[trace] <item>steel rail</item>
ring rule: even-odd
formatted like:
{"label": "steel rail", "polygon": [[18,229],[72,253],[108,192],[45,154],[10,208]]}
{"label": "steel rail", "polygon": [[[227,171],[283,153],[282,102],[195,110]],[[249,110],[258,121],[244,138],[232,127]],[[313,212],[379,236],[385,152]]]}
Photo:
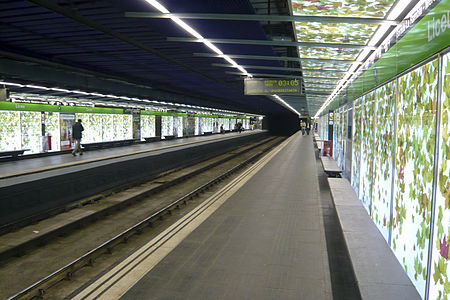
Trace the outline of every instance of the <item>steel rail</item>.
{"label": "steel rail", "polygon": [[[267,143],[275,139],[276,138],[266,138],[253,145],[231,155],[188,173],[155,187],[143,189],[138,193],[133,195],[122,201],[74,221],[45,234],[34,238],[16,246],[0,252],[2,260],[18,254],[22,254],[26,252],[25,248],[30,248],[43,242],[50,240],[52,236],[57,236],[78,227],[78,226],[112,213],[138,201],[143,198],[162,191],[219,165],[231,159],[233,159],[249,151]],[[119,189],[114,188],[110,190],[86,199],[82,202],[78,201],[74,206],[76,207],[84,204],[91,203],[106,197],[113,193],[123,192],[146,182],[151,182],[157,179],[174,173],[186,168],[192,167],[194,165],[190,164],[185,166],[179,167],[162,173],[161,175],[146,181],[138,181],[133,184],[127,184],[118,188]],[[215,158],[209,158],[210,160]]]}
{"label": "steel rail", "polygon": [[174,201],[160,209],[143,220],[139,222],[105,242],[47,276],[39,280],[23,290],[8,298],[8,300],[42,298],[46,294],[47,290],[64,280],[69,280],[75,272],[85,267],[94,265],[95,259],[105,254],[111,254],[114,247],[120,244],[128,242],[129,238],[135,235],[141,234],[144,228],[152,226],[155,221],[163,219],[165,215],[171,215],[173,209],[179,209],[181,205],[187,205],[187,201],[192,199],[207,190],[212,186],[218,183],[262,156],[276,145],[282,142],[278,141],[277,143],[255,154],[248,159],[218,176],[187,194]]}

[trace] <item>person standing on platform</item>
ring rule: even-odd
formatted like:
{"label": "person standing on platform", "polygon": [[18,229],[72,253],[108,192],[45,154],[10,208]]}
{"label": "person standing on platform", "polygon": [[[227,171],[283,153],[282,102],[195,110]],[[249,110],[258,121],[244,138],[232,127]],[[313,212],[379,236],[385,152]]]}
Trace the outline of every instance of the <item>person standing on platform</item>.
{"label": "person standing on platform", "polygon": [[310,133],[310,129],[309,125],[306,129],[307,135],[311,134]]}
{"label": "person standing on platform", "polygon": [[82,131],[84,131],[84,129],[81,123],[82,121],[83,120],[79,119],[78,120],[72,127],[72,138],[76,140],[75,146],[72,152],[72,156],[76,156],[76,153],[79,152],[81,156],[83,154],[83,150],[81,148]]}
{"label": "person standing on platform", "polygon": [[301,122],[301,127],[302,135],[305,135],[306,123],[305,122]]}

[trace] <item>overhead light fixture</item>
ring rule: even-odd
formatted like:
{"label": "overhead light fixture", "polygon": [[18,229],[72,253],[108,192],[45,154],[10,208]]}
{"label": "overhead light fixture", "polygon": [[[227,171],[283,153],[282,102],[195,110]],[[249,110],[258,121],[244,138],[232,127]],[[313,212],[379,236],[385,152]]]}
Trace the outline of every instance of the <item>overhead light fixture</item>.
{"label": "overhead light fixture", "polygon": [[302,115],[295,109],[280,97],[277,95],[275,94],[271,96],[273,96],[273,97],[284,105],[292,111],[300,116]]}
{"label": "overhead light fixture", "polygon": [[386,18],[388,20],[396,20],[399,15],[407,8],[412,1],[410,0],[398,0],[395,4],[394,6],[389,13]]}
{"label": "overhead light fixture", "polygon": [[48,88],[46,87],[34,85],[26,85],[24,86],[28,88],[41,89],[48,90]]}
{"label": "overhead light fixture", "polygon": [[0,81],[0,84],[4,85],[15,86],[20,87],[24,87],[24,85],[15,83]]}
{"label": "overhead light fixture", "polygon": [[[214,52],[218,54],[233,66],[244,74],[242,75],[251,76],[243,67],[239,65],[233,60],[228,56],[223,53],[219,48],[206,39],[199,33],[185,22],[179,18],[174,16],[170,16],[170,19],[179,26],[191,35],[196,38],[200,40],[203,44],[209,48]],[[166,14],[170,14],[169,10],[156,0],[144,0],[149,4],[162,13]]]}
{"label": "overhead light fixture", "polygon": [[[234,114],[238,114],[242,112],[239,112],[203,107],[184,104],[174,103],[167,103],[169,102],[150,100],[146,99],[132,98],[125,96],[118,96],[109,94],[107,95],[99,93],[93,92],[86,92],[78,90],[73,90],[63,89],[55,87],[49,87],[34,85],[27,85],[4,81],[0,81],[0,85],[1,84],[9,86],[24,87],[46,90],[56,91],[60,92],[87,95],[99,97],[104,98],[112,98],[117,99],[132,100],[138,102],[142,102],[159,104],[161,105],[190,107],[196,109],[208,111],[228,112]],[[96,101],[97,104],[107,105],[117,107],[125,105],[123,104],[117,105],[116,103],[112,102],[107,103],[101,102]],[[30,97],[34,97],[33,100],[48,101],[43,97],[33,95],[35,96],[27,96]],[[12,100],[17,99],[26,99],[18,95],[11,96]],[[74,101],[86,104],[95,105],[91,102],[83,102],[76,99],[72,99]],[[65,100],[62,100],[64,105],[68,105],[63,101]],[[57,99],[49,98],[51,100],[55,100]]]}

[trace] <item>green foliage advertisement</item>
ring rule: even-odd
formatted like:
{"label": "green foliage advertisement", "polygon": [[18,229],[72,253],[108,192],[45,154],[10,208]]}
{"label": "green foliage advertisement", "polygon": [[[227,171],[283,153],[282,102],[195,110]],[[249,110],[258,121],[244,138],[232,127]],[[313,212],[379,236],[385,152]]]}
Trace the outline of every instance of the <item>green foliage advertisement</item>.
{"label": "green foliage advertisement", "polygon": [[431,216],[434,163],[436,112],[438,89],[438,60],[434,60],[399,78],[398,107],[396,148],[394,182],[394,204],[392,237],[392,246],[395,254],[423,298],[425,291],[425,284],[427,276],[427,268],[428,250]]}
{"label": "green foliage advertisement", "polygon": [[348,98],[352,100],[380,84],[387,81],[433,55],[444,49],[450,45],[450,0],[442,0],[425,16],[399,41],[384,54],[381,58],[359,77],[354,81],[348,89]]}
{"label": "green foliage advertisement", "polygon": [[394,141],[394,128],[397,81],[392,81],[376,90],[376,99],[377,107],[374,121],[375,125],[374,150],[374,167],[372,203],[372,218],[387,242],[389,238],[389,229],[391,221],[390,211],[391,201],[393,161]]}
{"label": "green foliage advertisement", "polygon": [[352,141],[352,167],[351,184],[357,195],[359,195],[360,187],[360,169],[361,157],[362,123],[362,112],[363,96],[354,101],[353,106],[353,120],[352,125],[353,123],[352,132],[353,136]]}
{"label": "green foliage advertisement", "polygon": [[429,299],[444,300],[449,299],[450,293],[450,269],[448,268],[449,250],[450,222],[450,54],[443,57],[443,70],[441,96],[441,115],[439,145],[439,155],[437,183],[435,211],[435,218],[433,242],[431,278],[430,287],[430,295]]}
{"label": "green foliage advertisement", "polygon": [[370,215],[370,208],[372,200],[373,165],[373,150],[374,124],[375,96],[375,91],[364,95],[364,104],[362,108],[361,131],[361,152],[360,175],[359,198]]}

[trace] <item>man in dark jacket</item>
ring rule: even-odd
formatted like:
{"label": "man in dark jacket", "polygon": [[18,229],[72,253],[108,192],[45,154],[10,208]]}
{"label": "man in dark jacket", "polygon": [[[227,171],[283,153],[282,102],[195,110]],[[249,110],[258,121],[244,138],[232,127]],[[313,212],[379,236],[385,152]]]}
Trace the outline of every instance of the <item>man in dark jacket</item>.
{"label": "man in dark jacket", "polygon": [[72,138],[75,139],[76,142],[75,147],[72,152],[72,155],[75,157],[77,152],[80,152],[80,155],[84,154],[80,144],[82,136],[82,131],[84,131],[84,129],[81,123],[81,121],[83,120],[79,119],[78,120],[72,127]]}

